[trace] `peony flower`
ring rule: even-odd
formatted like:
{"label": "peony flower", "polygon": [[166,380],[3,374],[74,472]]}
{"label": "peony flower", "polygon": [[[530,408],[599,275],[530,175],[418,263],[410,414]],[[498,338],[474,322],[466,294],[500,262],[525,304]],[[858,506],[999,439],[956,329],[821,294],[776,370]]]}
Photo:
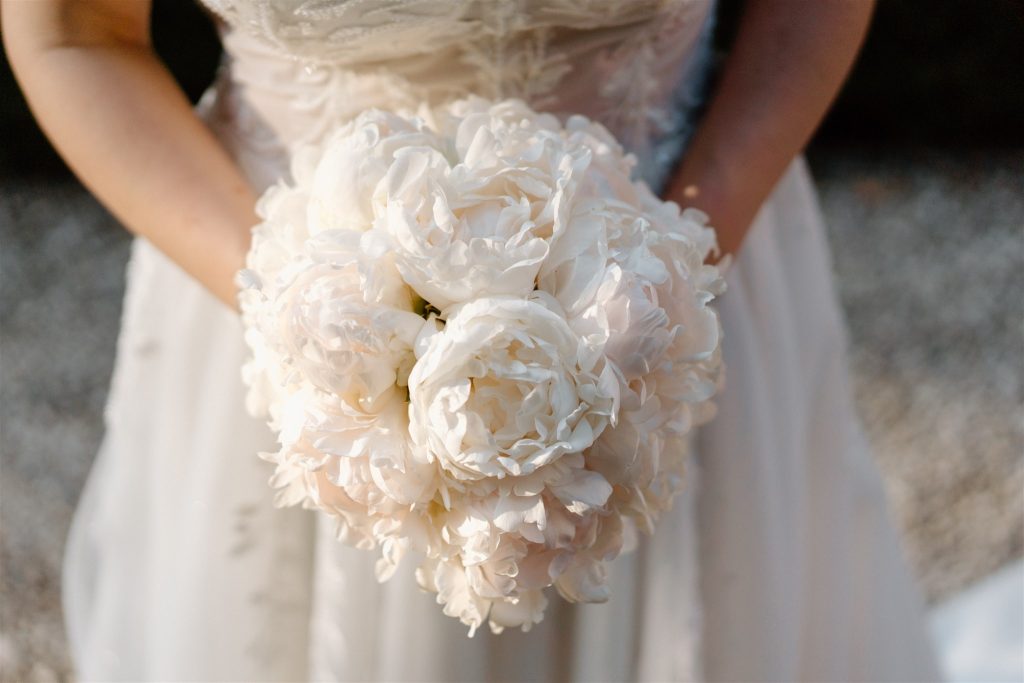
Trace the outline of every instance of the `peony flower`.
{"label": "peony flower", "polygon": [[377,213],[377,228],[391,236],[402,277],[424,298],[444,314],[450,306],[484,296],[507,295],[524,296],[535,288],[535,279],[552,246],[566,229],[565,223],[578,186],[589,165],[592,153],[584,146],[567,146],[552,120],[510,116],[509,107],[498,107],[496,112],[476,110],[460,118],[449,117],[450,130],[441,136],[450,144],[446,154],[434,148],[408,147],[398,153],[378,191],[387,208]]}
{"label": "peony flower", "polygon": [[279,295],[273,309],[277,314],[277,332],[281,353],[291,359],[297,371],[313,385],[347,400],[371,406],[383,394],[396,384],[403,385],[415,359],[412,346],[425,320],[413,310],[413,297],[385,256],[369,259],[361,253],[353,233],[335,231],[321,234],[310,241],[309,258],[305,266]]}
{"label": "peony flower", "polygon": [[337,229],[361,231],[369,230],[386,199],[386,189],[380,185],[394,163],[396,154],[411,149],[435,150],[441,142],[434,134],[424,127],[423,120],[404,117],[372,108],[331,134],[321,148],[304,148],[296,157],[299,163],[293,164],[293,174],[308,177],[309,194],[307,216],[311,234]]}
{"label": "peony flower", "polygon": [[266,418],[278,437],[278,450],[260,455],[274,464],[275,502],[317,509],[334,518],[339,541],[378,551],[377,580],[389,580],[404,557],[415,556],[417,582],[472,633],[486,623],[495,634],[513,626],[527,630],[542,619],[551,587],[569,601],[600,602],[608,599],[607,564],[632,545],[636,530],[651,532],[682,486],[691,429],[714,416],[713,395],[722,387],[721,329],[711,301],[725,289],[718,269],[704,263],[716,240],[704,214],[659,199],[631,175],[635,161],[603,126],[582,117],[558,118],[532,111],[522,101],[470,98],[409,114],[371,110],[338,127],[321,145],[294,151],[291,182],[281,181],[262,195],[239,298],[250,356],[243,370],[249,411]]}
{"label": "peony flower", "polygon": [[526,298],[488,297],[455,307],[443,328],[426,328],[417,345],[417,361],[409,377],[410,407],[410,431],[414,441],[428,452],[455,482],[485,478],[527,475],[569,453],[575,453],[589,447],[617,412],[617,384],[610,368],[602,363],[600,349],[591,346],[574,334],[550,297],[538,292]]}

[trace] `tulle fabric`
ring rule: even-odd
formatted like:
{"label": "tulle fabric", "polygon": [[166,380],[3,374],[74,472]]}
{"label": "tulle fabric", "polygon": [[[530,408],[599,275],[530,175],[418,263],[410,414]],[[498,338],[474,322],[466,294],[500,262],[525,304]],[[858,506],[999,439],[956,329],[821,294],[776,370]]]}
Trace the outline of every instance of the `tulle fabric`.
{"label": "tulle fabric", "polygon": [[888,508],[882,481],[855,410],[847,364],[847,333],[836,295],[823,220],[804,158],[795,160],[758,215],[730,272],[720,306],[727,377],[716,420],[702,428],[696,443],[702,477],[697,505],[705,670],[708,681],[937,681],[941,677],[924,624],[922,599],[908,569]]}
{"label": "tulle fabric", "polygon": [[[921,600],[903,558],[879,477],[851,401],[844,326],[835,294],[823,224],[805,162],[796,160],[764,206],[727,278],[728,291],[720,300],[727,378],[716,420],[699,431],[686,489],[654,535],[612,563],[612,599],[605,605],[570,605],[555,596],[544,621],[528,633],[478,634],[473,638],[415,585],[410,561],[385,585],[373,580],[373,555],[338,544],[329,520],[310,511],[273,509],[268,465],[255,455],[274,446],[272,433],[245,412],[240,369],[246,354],[239,319],[141,237],[133,242],[114,374],[105,417],[107,431],[74,520],[66,554],[64,596],[69,640],[81,681],[414,681],[496,680],[931,681],[939,678],[924,626]],[[200,104],[198,111],[260,191],[288,169],[271,130],[239,109],[239,91],[222,77]],[[277,95],[260,116],[301,129],[287,107],[292,67],[254,48],[232,66],[235,77],[257,79]]]}

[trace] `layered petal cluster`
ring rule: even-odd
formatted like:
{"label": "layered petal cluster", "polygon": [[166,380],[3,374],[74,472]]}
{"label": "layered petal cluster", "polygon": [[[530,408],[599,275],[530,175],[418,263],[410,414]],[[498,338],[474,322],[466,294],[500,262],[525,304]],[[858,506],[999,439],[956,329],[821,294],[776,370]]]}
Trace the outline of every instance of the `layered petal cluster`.
{"label": "layered petal cluster", "polygon": [[278,451],[260,455],[274,463],[278,504],[317,508],[336,519],[339,540],[379,551],[377,578],[386,581],[406,554],[415,555],[417,582],[473,631],[486,622],[495,633],[509,627],[528,629],[542,619],[551,586],[567,601],[606,601],[606,564],[621,553],[636,528],[649,532],[681,488],[690,430],[714,415],[713,397],[722,384],[719,320],[710,302],[725,289],[719,271],[703,261],[717,246],[705,215],[656,198],[646,185],[631,178],[633,159],[602,126],[579,116],[564,121],[532,111],[522,101],[468,98],[438,108],[398,113],[370,110],[337,128],[324,144],[295,151],[291,175],[261,196],[246,269],[239,273],[240,299],[250,357],[243,370],[251,413],[265,417],[278,436]]}

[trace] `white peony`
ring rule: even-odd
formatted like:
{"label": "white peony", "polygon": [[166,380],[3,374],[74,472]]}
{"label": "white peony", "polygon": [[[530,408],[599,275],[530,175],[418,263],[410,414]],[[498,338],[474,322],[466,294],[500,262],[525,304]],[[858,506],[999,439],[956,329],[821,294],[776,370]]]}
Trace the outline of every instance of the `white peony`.
{"label": "white peony", "polygon": [[379,110],[368,110],[330,135],[322,148],[305,148],[298,153],[293,168],[293,175],[304,177],[297,182],[305,185],[308,181],[309,200],[306,209],[311,234],[338,229],[363,231],[370,229],[383,201],[387,202],[387,190],[381,183],[394,164],[396,154],[415,148],[431,149],[440,142],[425,126],[421,120],[407,118]]}
{"label": "white peony", "polygon": [[398,153],[379,189],[387,210],[377,216],[377,228],[391,236],[402,278],[444,314],[450,306],[485,296],[504,295],[524,296],[535,288],[535,279],[552,246],[566,229],[566,221],[580,180],[588,166],[591,154],[584,146],[568,147],[556,132],[495,118],[483,112],[463,117],[451,133],[448,156],[431,147],[409,147]]}
{"label": "white peony", "polygon": [[410,406],[410,430],[414,441],[422,447],[456,480],[477,480],[483,478],[528,475],[568,453],[579,452],[590,446],[617,412],[618,386],[610,366],[604,363],[601,350],[575,335],[552,298],[539,291],[525,297],[485,297],[453,308],[443,328],[425,327],[418,344],[417,361],[409,378]]}
{"label": "white peony", "polygon": [[486,622],[495,633],[514,626],[526,630],[542,619],[552,586],[566,600],[596,602],[607,600],[606,565],[629,546],[636,529],[650,532],[682,487],[689,431],[714,415],[713,397],[722,384],[719,319],[710,302],[725,289],[717,268],[703,263],[716,244],[705,215],[656,198],[646,185],[631,178],[634,160],[603,127],[582,117],[558,118],[534,112],[520,101],[471,98],[410,114],[371,110],[338,127],[322,145],[295,150],[291,182],[281,181],[262,196],[239,297],[251,355],[243,370],[250,412],[265,416],[278,436],[278,450],[260,455],[274,463],[278,504],[317,508],[336,519],[338,539],[360,548],[380,548],[377,577],[386,581],[406,555],[415,555],[417,582],[473,632]]}

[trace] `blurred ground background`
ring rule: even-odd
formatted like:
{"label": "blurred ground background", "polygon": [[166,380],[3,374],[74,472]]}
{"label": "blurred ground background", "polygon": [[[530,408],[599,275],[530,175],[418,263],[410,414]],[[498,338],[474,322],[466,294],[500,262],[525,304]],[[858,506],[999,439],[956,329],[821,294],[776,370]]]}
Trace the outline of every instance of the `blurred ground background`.
{"label": "blurred ground background", "polygon": [[[1024,20],[1017,2],[992,0],[980,5],[952,0],[881,0],[864,56],[808,154],[829,226],[838,286],[847,315],[858,407],[885,475],[893,509],[905,534],[907,551],[932,605],[1020,558],[1024,550],[1024,127],[1024,86],[1018,73],[1024,61]],[[5,131],[0,166],[0,681],[70,680],[59,602],[61,553],[70,518],[102,433],[102,413],[115,349],[129,237],[69,174],[36,131],[5,66],[0,67],[0,120]],[[215,37],[193,4],[156,0],[157,45],[194,99],[208,82],[218,55]],[[726,48],[739,4],[724,0],[719,41]]]}

